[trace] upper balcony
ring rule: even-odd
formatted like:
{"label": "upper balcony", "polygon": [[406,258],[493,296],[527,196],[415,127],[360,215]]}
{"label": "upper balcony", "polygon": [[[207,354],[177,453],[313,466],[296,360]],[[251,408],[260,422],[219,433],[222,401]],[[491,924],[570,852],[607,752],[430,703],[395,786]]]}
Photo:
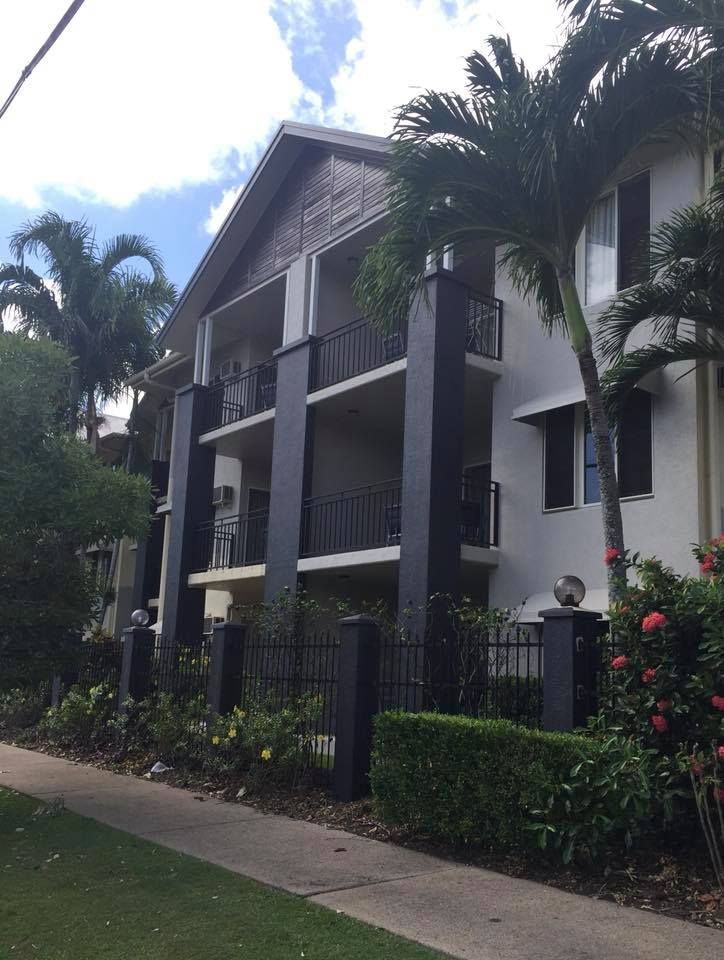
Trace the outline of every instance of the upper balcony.
{"label": "upper balcony", "polygon": [[[407,325],[388,331],[381,330],[362,318],[320,336],[313,345],[308,392],[313,393],[400,360],[406,356],[408,331]],[[502,359],[502,302],[492,297],[469,290],[467,300],[466,353],[498,361]]]}
{"label": "upper balcony", "polygon": [[205,404],[203,433],[205,433],[245,419],[273,408],[276,402],[277,368],[277,361],[272,359],[243,372],[224,378],[210,387],[205,398]]}

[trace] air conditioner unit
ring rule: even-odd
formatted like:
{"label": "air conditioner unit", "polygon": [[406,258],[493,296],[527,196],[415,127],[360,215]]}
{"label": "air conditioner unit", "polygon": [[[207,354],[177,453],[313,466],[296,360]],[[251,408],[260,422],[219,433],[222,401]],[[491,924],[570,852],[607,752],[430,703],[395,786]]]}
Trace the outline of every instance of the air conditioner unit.
{"label": "air conditioner unit", "polygon": [[224,618],[217,616],[208,616],[203,618],[203,627],[202,632],[204,636],[211,636],[213,633],[213,626],[217,623],[224,622]]}
{"label": "air conditioner unit", "polygon": [[213,487],[212,498],[212,506],[215,507],[225,506],[231,503],[233,499],[233,487],[226,485]]}
{"label": "air conditioner unit", "polygon": [[228,359],[223,361],[216,370],[212,379],[212,383],[216,383],[241,372],[241,363],[237,360]]}

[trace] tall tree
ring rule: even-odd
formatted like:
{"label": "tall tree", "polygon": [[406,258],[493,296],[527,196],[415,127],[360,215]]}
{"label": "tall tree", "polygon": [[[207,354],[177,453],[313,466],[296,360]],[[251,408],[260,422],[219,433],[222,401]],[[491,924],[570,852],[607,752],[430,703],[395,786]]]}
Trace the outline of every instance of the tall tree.
{"label": "tall tree", "polygon": [[128,536],[141,537],[147,533],[150,489],[146,479],[107,468],[83,440],[67,434],[64,421],[69,357],[63,349],[43,338],[30,339],[18,333],[1,333],[0,340],[0,447],[2,454],[0,462],[0,657],[16,663],[25,682],[68,663],[83,631],[97,612],[102,586],[81,555],[83,547]]}
{"label": "tall tree", "polygon": [[[724,361],[724,179],[719,177],[705,201],[677,211],[654,231],[651,244],[652,279],[616,298],[600,317],[597,337],[603,355],[613,363],[604,378],[606,401],[614,415],[622,408],[634,387],[646,375],[674,363],[688,361],[692,370],[699,362]],[[648,343],[626,351],[630,341],[643,327]]]}
{"label": "tall tree", "polygon": [[[589,414],[598,469],[605,544],[623,555],[624,539],[612,446],[590,331],[581,304],[574,276],[574,250],[592,207],[631,156],[645,142],[678,136],[691,140],[701,138],[709,111],[723,103],[719,72],[708,85],[701,80],[709,61],[693,62],[685,49],[673,42],[638,49],[590,83],[583,79],[574,98],[561,76],[563,58],[532,76],[514,56],[509,39],[490,37],[491,60],[477,51],[467,58],[468,96],[427,91],[398,112],[390,171],[389,230],[364,258],[355,293],[365,314],[386,324],[404,315],[423,278],[426,255],[451,245],[464,252],[489,243],[500,245],[499,261],[523,296],[534,299],[544,327],[567,335],[578,362]],[[623,565],[610,567],[612,590]]]}
{"label": "tall tree", "polygon": [[[10,248],[17,261],[0,266],[0,317],[10,310],[16,315],[20,331],[50,338],[65,347],[72,357],[69,385],[69,431],[76,432],[81,409],[88,442],[95,448],[98,435],[98,406],[118,398],[128,377],[161,357],[154,336],[176,300],[176,291],[165,275],[162,261],[155,247],[142,235],[121,234],[99,245],[94,230],[85,220],[67,220],[51,210],[22,226],[10,239]],[[24,262],[28,256],[39,258],[44,267],[42,277]]]}

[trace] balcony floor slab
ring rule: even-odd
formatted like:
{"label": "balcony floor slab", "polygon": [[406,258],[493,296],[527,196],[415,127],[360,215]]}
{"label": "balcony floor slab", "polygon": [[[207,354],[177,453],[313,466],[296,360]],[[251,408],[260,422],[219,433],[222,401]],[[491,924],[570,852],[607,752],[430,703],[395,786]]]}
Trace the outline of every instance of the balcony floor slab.
{"label": "balcony floor slab", "polygon": [[320,389],[308,394],[307,404],[315,404],[340,394],[366,386],[379,380],[393,376],[405,371],[407,364],[407,358],[404,357]]}
{"label": "balcony floor slab", "polygon": [[399,544],[398,545],[311,557],[299,559],[297,567],[299,573],[305,572],[363,566],[374,564],[392,563],[399,562],[400,550]]}
{"label": "balcony floor slab", "polygon": [[265,576],[266,564],[254,564],[245,566],[221,568],[189,574],[188,586],[203,589],[230,590],[235,585],[242,581],[261,579]]}

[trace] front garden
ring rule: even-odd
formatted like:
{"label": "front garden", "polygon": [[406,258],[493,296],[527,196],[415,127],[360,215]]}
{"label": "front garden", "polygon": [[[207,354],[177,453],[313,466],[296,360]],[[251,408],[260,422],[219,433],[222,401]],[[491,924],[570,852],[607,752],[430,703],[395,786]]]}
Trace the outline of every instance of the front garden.
{"label": "front garden", "polygon": [[[111,684],[71,689],[57,707],[48,709],[37,694],[9,691],[0,698],[0,735],[24,745],[147,776],[156,760],[163,759],[165,780],[297,817],[331,824],[550,883],[724,928],[724,537],[697,549],[701,576],[681,578],[653,559],[623,558],[630,580],[611,612],[610,630],[600,640],[599,710],[582,732],[554,733],[537,729],[534,714],[517,715],[518,722],[485,714],[483,698],[474,703],[467,685],[454,705],[447,690],[445,711],[384,710],[376,717],[371,762],[371,797],[351,803],[336,803],[329,789],[329,772],[335,761],[328,725],[320,736],[320,717],[331,714],[321,689],[312,685],[282,697],[273,684],[262,689],[251,681],[243,702],[226,715],[209,716],[203,695],[187,689],[183,698],[166,693],[117,708]],[[507,659],[495,683],[487,675],[486,698],[491,689],[508,691],[495,708],[510,708],[509,690],[521,686]],[[488,618],[483,649],[489,672],[492,645]],[[546,691],[539,676],[534,689]]]}

